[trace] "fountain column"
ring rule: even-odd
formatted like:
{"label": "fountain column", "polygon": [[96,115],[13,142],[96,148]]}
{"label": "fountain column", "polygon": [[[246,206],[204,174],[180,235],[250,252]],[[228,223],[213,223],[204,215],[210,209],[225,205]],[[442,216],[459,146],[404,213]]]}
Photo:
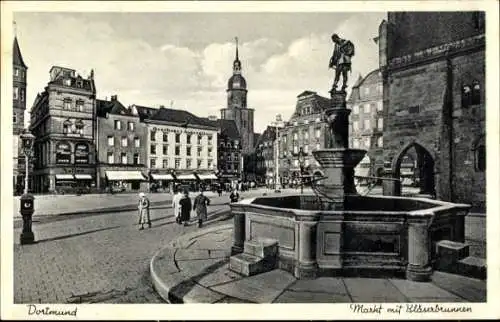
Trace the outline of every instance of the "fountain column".
{"label": "fountain column", "polygon": [[432,274],[432,268],[430,265],[430,249],[429,222],[431,218],[419,216],[415,218],[408,218],[408,264],[406,274],[407,279],[420,282],[429,281]]}
{"label": "fountain column", "polygon": [[318,268],[316,260],[316,233],[317,221],[313,218],[303,218],[304,220],[299,221],[299,241],[298,246],[299,250],[298,255],[298,262],[294,269],[294,275],[299,279],[308,279],[316,277]]}
{"label": "fountain column", "polygon": [[324,202],[322,206],[323,210],[344,210],[345,196],[351,194],[356,194],[356,190],[354,180],[354,168],[361,160],[365,156],[366,150],[349,149],[348,145],[349,139],[349,115],[351,111],[346,108],[346,92],[342,91],[340,92],[332,91],[331,95],[330,108],[324,111],[323,116],[329,127],[329,140],[326,144],[327,148],[325,149],[314,151],[313,154],[322,167],[325,178],[323,186],[318,189],[320,194],[329,199]]}
{"label": "fountain column", "polygon": [[245,233],[245,215],[244,211],[240,210],[235,206],[231,205],[231,211],[233,215],[234,226],[233,233],[233,244],[231,248],[231,255],[242,253],[244,249]]}

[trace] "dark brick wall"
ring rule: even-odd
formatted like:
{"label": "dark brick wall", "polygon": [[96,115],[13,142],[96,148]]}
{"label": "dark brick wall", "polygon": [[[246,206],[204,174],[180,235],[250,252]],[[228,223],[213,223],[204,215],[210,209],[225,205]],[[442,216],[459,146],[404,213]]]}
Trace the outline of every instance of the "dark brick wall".
{"label": "dark brick wall", "polygon": [[481,20],[485,18],[478,13],[463,11],[465,12],[388,12],[388,21],[393,27],[393,35],[392,40],[388,42],[389,50],[388,54],[389,59],[401,56],[439,45],[448,43],[484,33],[484,29],[481,26]]}
{"label": "dark brick wall", "polygon": [[[484,51],[480,51],[466,56],[460,56],[452,60],[453,70],[453,119],[452,123],[453,129],[453,137],[450,143],[453,145],[453,153],[452,157],[453,163],[453,199],[459,202],[472,203],[473,207],[481,208],[485,208],[485,195],[486,191],[485,172],[478,171],[476,165],[477,160],[475,148],[485,133],[486,126],[485,89],[485,62]],[[478,80],[481,90],[481,103],[467,107],[462,106],[461,97],[461,90],[463,85],[471,85],[474,80]]]}

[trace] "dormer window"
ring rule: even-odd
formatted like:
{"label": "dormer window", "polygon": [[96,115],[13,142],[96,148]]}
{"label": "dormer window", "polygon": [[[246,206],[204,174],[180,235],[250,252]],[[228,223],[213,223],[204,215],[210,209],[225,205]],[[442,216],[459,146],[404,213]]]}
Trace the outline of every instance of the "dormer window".
{"label": "dormer window", "polygon": [[77,88],[82,88],[83,86],[83,80],[79,79],[76,81],[76,84]]}
{"label": "dormer window", "polygon": [[64,85],[67,86],[71,86],[71,79],[70,78],[66,78],[65,80],[64,78]]}

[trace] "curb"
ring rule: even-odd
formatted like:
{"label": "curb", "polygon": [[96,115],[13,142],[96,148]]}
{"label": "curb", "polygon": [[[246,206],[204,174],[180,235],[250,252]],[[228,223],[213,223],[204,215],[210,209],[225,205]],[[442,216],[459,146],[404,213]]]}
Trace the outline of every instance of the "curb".
{"label": "curb", "polygon": [[[197,237],[213,232],[233,228],[233,223],[219,226],[207,228],[202,230],[184,234],[172,241],[165,247],[157,251],[152,258],[149,266],[153,287],[160,297],[165,301],[172,304],[177,303],[181,304],[186,303],[203,303],[195,298],[199,297],[191,294],[177,294],[174,288],[182,283],[187,283],[192,284],[192,288],[195,289],[194,293],[203,294],[203,299],[209,299],[210,295],[217,296],[220,294],[197,283],[190,278],[185,276],[175,263],[175,254],[179,248],[185,248],[187,242]],[[162,271],[167,271],[167,275],[162,278],[156,268],[157,262],[166,258],[168,260],[167,265],[162,265]]]}

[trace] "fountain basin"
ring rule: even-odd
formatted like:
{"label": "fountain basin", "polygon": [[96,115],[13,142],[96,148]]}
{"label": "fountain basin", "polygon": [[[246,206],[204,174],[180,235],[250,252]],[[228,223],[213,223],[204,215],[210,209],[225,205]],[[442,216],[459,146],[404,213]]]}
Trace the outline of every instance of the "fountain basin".
{"label": "fountain basin", "polygon": [[278,241],[278,267],[291,273],[297,278],[311,278],[356,272],[360,274],[366,272],[391,273],[406,273],[406,278],[417,281],[427,281],[432,274],[432,266],[435,259],[435,243],[441,240],[464,242],[464,218],[470,209],[469,205],[452,203],[429,199],[387,196],[373,196],[345,195],[343,210],[321,210],[321,201],[315,195],[292,195],[277,197],[258,197],[231,204],[231,210],[234,216],[233,254],[242,252],[245,241],[262,238],[270,238]]}

